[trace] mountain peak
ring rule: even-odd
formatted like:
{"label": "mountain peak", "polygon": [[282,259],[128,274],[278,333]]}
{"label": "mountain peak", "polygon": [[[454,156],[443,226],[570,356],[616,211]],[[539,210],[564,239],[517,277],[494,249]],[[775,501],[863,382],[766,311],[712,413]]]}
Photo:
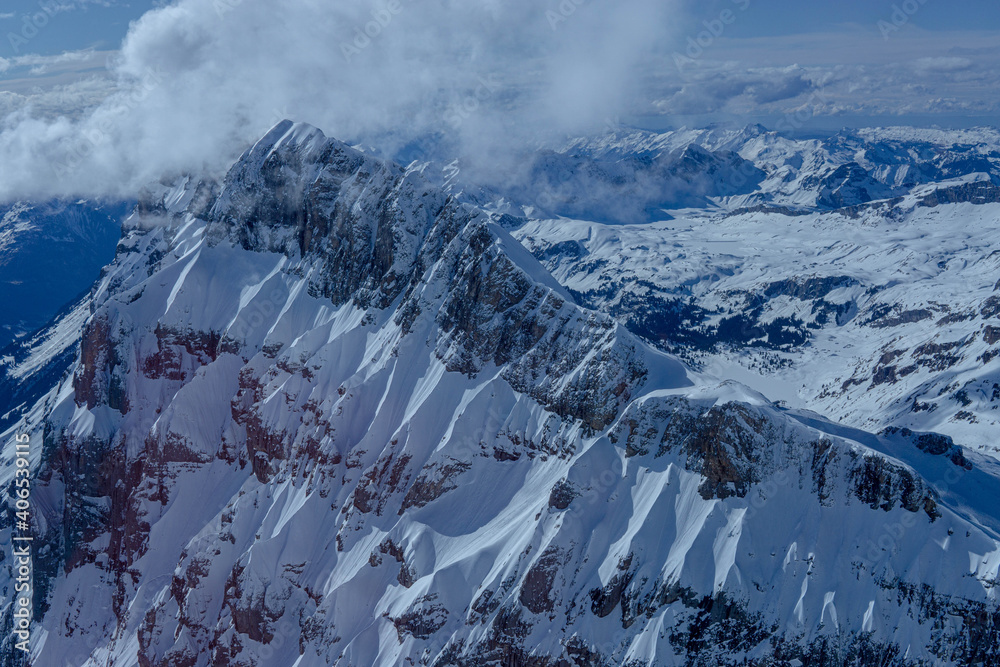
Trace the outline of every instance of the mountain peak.
{"label": "mountain peak", "polygon": [[251,154],[269,153],[282,150],[299,150],[314,151],[323,147],[331,140],[318,128],[307,123],[293,121],[286,119],[279,122],[260,139],[251,150]]}

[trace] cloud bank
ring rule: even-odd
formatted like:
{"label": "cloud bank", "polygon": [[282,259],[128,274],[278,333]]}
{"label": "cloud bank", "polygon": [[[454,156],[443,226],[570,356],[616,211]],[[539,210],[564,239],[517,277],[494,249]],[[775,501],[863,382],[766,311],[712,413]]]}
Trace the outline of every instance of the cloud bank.
{"label": "cloud bank", "polygon": [[[638,67],[669,31],[672,0],[470,0],[286,0],[182,0],[149,12],[133,24],[119,54],[96,81],[111,85],[105,98],[84,111],[56,118],[38,112],[45,101],[29,96],[4,119],[0,136],[0,199],[57,196],[127,196],[161,175],[197,170],[222,170],[246,145],[284,117],[306,121],[341,139],[375,144],[389,153],[418,137],[432,136],[479,155],[502,154],[505,145],[554,132],[585,131],[627,110],[641,83]],[[28,66],[28,58],[1,62],[0,67]]]}
{"label": "cloud bank", "polygon": [[799,125],[816,116],[931,114],[1000,115],[1000,62],[994,33],[927,33],[906,23],[886,39],[874,25],[841,27],[833,32],[763,38],[734,38],[749,12],[765,10],[749,0],[732,0],[705,21],[693,0],[282,0],[181,0],[149,12],[133,25],[115,58],[99,52],[41,57],[27,55],[0,60],[0,72],[6,79],[0,97],[0,199],[63,197],[131,197],[146,183],[185,172],[222,172],[245,147],[284,117],[309,122],[340,139],[374,146],[387,155],[417,155],[428,142],[473,159],[466,166],[502,170],[519,161],[518,149],[564,136],[603,130],[617,118],[658,118],[661,125],[680,125],[690,117],[752,122],[764,115],[795,114]]}
{"label": "cloud bank", "polygon": [[999,37],[994,31],[931,32],[906,24],[886,40],[875,25],[843,27],[837,30],[779,37],[705,40],[703,49],[688,43],[675,51],[671,67],[665,68],[659,81],[646,87],[660,96],[653,104],[665,115],[723,114],[733,118],[791,113],[807,106],[816,117],[866,116],[881,124],[892,124],[894,116],[921,115],[928,117],[954,114],[995,124],[1000,115],[1000,55],[993,45]]}

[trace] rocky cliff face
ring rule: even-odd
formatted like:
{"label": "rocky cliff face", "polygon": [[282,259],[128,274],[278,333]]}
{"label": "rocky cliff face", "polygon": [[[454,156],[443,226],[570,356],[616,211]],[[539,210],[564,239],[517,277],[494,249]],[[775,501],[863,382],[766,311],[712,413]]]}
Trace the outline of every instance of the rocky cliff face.
{"label": "rocky cliff face", "polygon": [[187,182],[145,198],[127,226],[116,260],[95,290],[75,366],[39,403],[26,424],[44,443],[36,489],[39,543],[36,664],[129,666],[498,665],[511,666],[729,664],[969,664],[994,662],[1000,540],[992,502],[1000,491],[997,464],[931,434],[895,431],[877,436],[840,427],[805,412],[782,411],[745,387],[696,375],[604,314],[582,308],[494,218],[431,187],[419,174],[363,155],[307,126],[282,123],[245,154],[221,185]]}

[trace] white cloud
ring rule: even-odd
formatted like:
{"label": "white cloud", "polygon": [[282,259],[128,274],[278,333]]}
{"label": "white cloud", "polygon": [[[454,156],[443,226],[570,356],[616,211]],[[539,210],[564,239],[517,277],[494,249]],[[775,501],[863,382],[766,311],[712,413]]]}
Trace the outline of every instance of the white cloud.
{"label": "white cloud", "polygon": [[22,80],[22,86],[11,86],[15,90],[0,90],[0,118],[6,118],[8,125],[18,122],[23,118],[52,119],[63,117],[74,119],[84,118],[103,103],[114,90],[113,82],[107,78],[95,76],[80,78],[70,75],[69,81],[45,88],[31,85],[33,79]]}
{"label": "white cloud", "polygon": [[509,149],[546,136],[597,129],[613,116],[720,114],[734,119],[807,110],[809,114],[1000,113],[1000,80],[994,33],[925,33],[914,27],[886,41],[871,26],[780,38],[714,39],[699,57],[679,70],[672,55],[687,44],[687,36],[671,32],[682,0],[284,0],[182,0],[146,14],[132,26],[111,71],[89,72],[95,62],[15,59],[0,62],[10,72],[28,70],[18,82],[1,85],[0,112],[7,112],[0,129],[0,198],[113,194],[129,195],[166,172],[224,169],[243,147],[284,117],[311,122],[333,136],[392,150],[429,134],[479,158],[481,166],[496,170],[516,161]]}
{"label": "white cloud", "polygon": [[314,123],[333,136],[370,142],[390,149],[420,135],[436,133],[480,154],[496,153],[517,134],[521,138],[597,125],[626,108],[638,84],[637,63],[664,33],[672,2],[661,0],[532,0],[460,2],[453,0],[291,0],[184,0],[149,12],[133,25],[114,67],[119,89],[82,120],[43,120],[22,112],[8,118],[0,139],[0,195],[5,198],[57,194],[129,193],[165,172],[224,167],[243,146],[285,116]]}
{"label": "white cloud", "polygon": [[974,67],[974,62],[968,58],[960,57],[927,57],[916,60],[915,64],[916,70],[922,72],[956,72],[969,70]]}
{"label": "white cloud", "polygon": [[0,57],[0,74],[4,74],[13,69],[25,67],[31,67],[31,75],[39,75],[47,73],[52,69],[69,64],[91,63],[95,58],[99,57],[104,53],[91,50],[83,50],[81,51],[72,51],[54,55],[27,54],[8,58]]}
{"label": "white cloud", "polygon": [[0,115],[7,133],[26,118],[51,119],[62,117],[80,119],[84,118],[115,92],[115,79],[105,64],[112,53],[87,50],[47,56],[33,54],[0,60]]}
{"label": "white cloud", "polygon": [[807,110],[810,117],[866,116],[879,123],[879,117],[911,115],[929,116],[950,114],[984,118],[985,123],[1000,117],[1000,54],[989,46],[998,39],[995,33],[958,32],[931,33],[913,28],[887,42],[865,27],[853,26],[836,32],[749,39],[719,39],[696,58],[677,61],[651,68],[667,74],[647,88],[659,92],[655,105],[663,116],[686,116],[709,113],[738,118],[772,116]]}

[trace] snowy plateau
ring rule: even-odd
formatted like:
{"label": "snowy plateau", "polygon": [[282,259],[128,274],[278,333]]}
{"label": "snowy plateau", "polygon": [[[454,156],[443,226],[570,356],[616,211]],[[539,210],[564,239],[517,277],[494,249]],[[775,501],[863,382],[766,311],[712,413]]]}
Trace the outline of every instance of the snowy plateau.
{"label": "snowy plateau", "polygon": [[[285,120],[242,155],[222,181],[192,177],[147,188],[124,225],[114,258],[89,291],[33,334],[20,334],[0,357],[4,489],[14,489],[16,433],[32,436],[34,587],[30,664],[48,667],[690,666],[1000,665],[1000,241],[1000,132],[894,128],[848,131],[820,139],[790,139],[754,125],[740,130],[623,131],[534,148],[525,174],[501,179],[447,158],[399,164]],[[8,560],[0,571],[4,591],[2,665],[29,664],[11,640],[13,574]],[[6,513],[0,520],[1,553],[9,560],[15,525]],[[0,228],[0,241],[32,226],[17,211]]]}

